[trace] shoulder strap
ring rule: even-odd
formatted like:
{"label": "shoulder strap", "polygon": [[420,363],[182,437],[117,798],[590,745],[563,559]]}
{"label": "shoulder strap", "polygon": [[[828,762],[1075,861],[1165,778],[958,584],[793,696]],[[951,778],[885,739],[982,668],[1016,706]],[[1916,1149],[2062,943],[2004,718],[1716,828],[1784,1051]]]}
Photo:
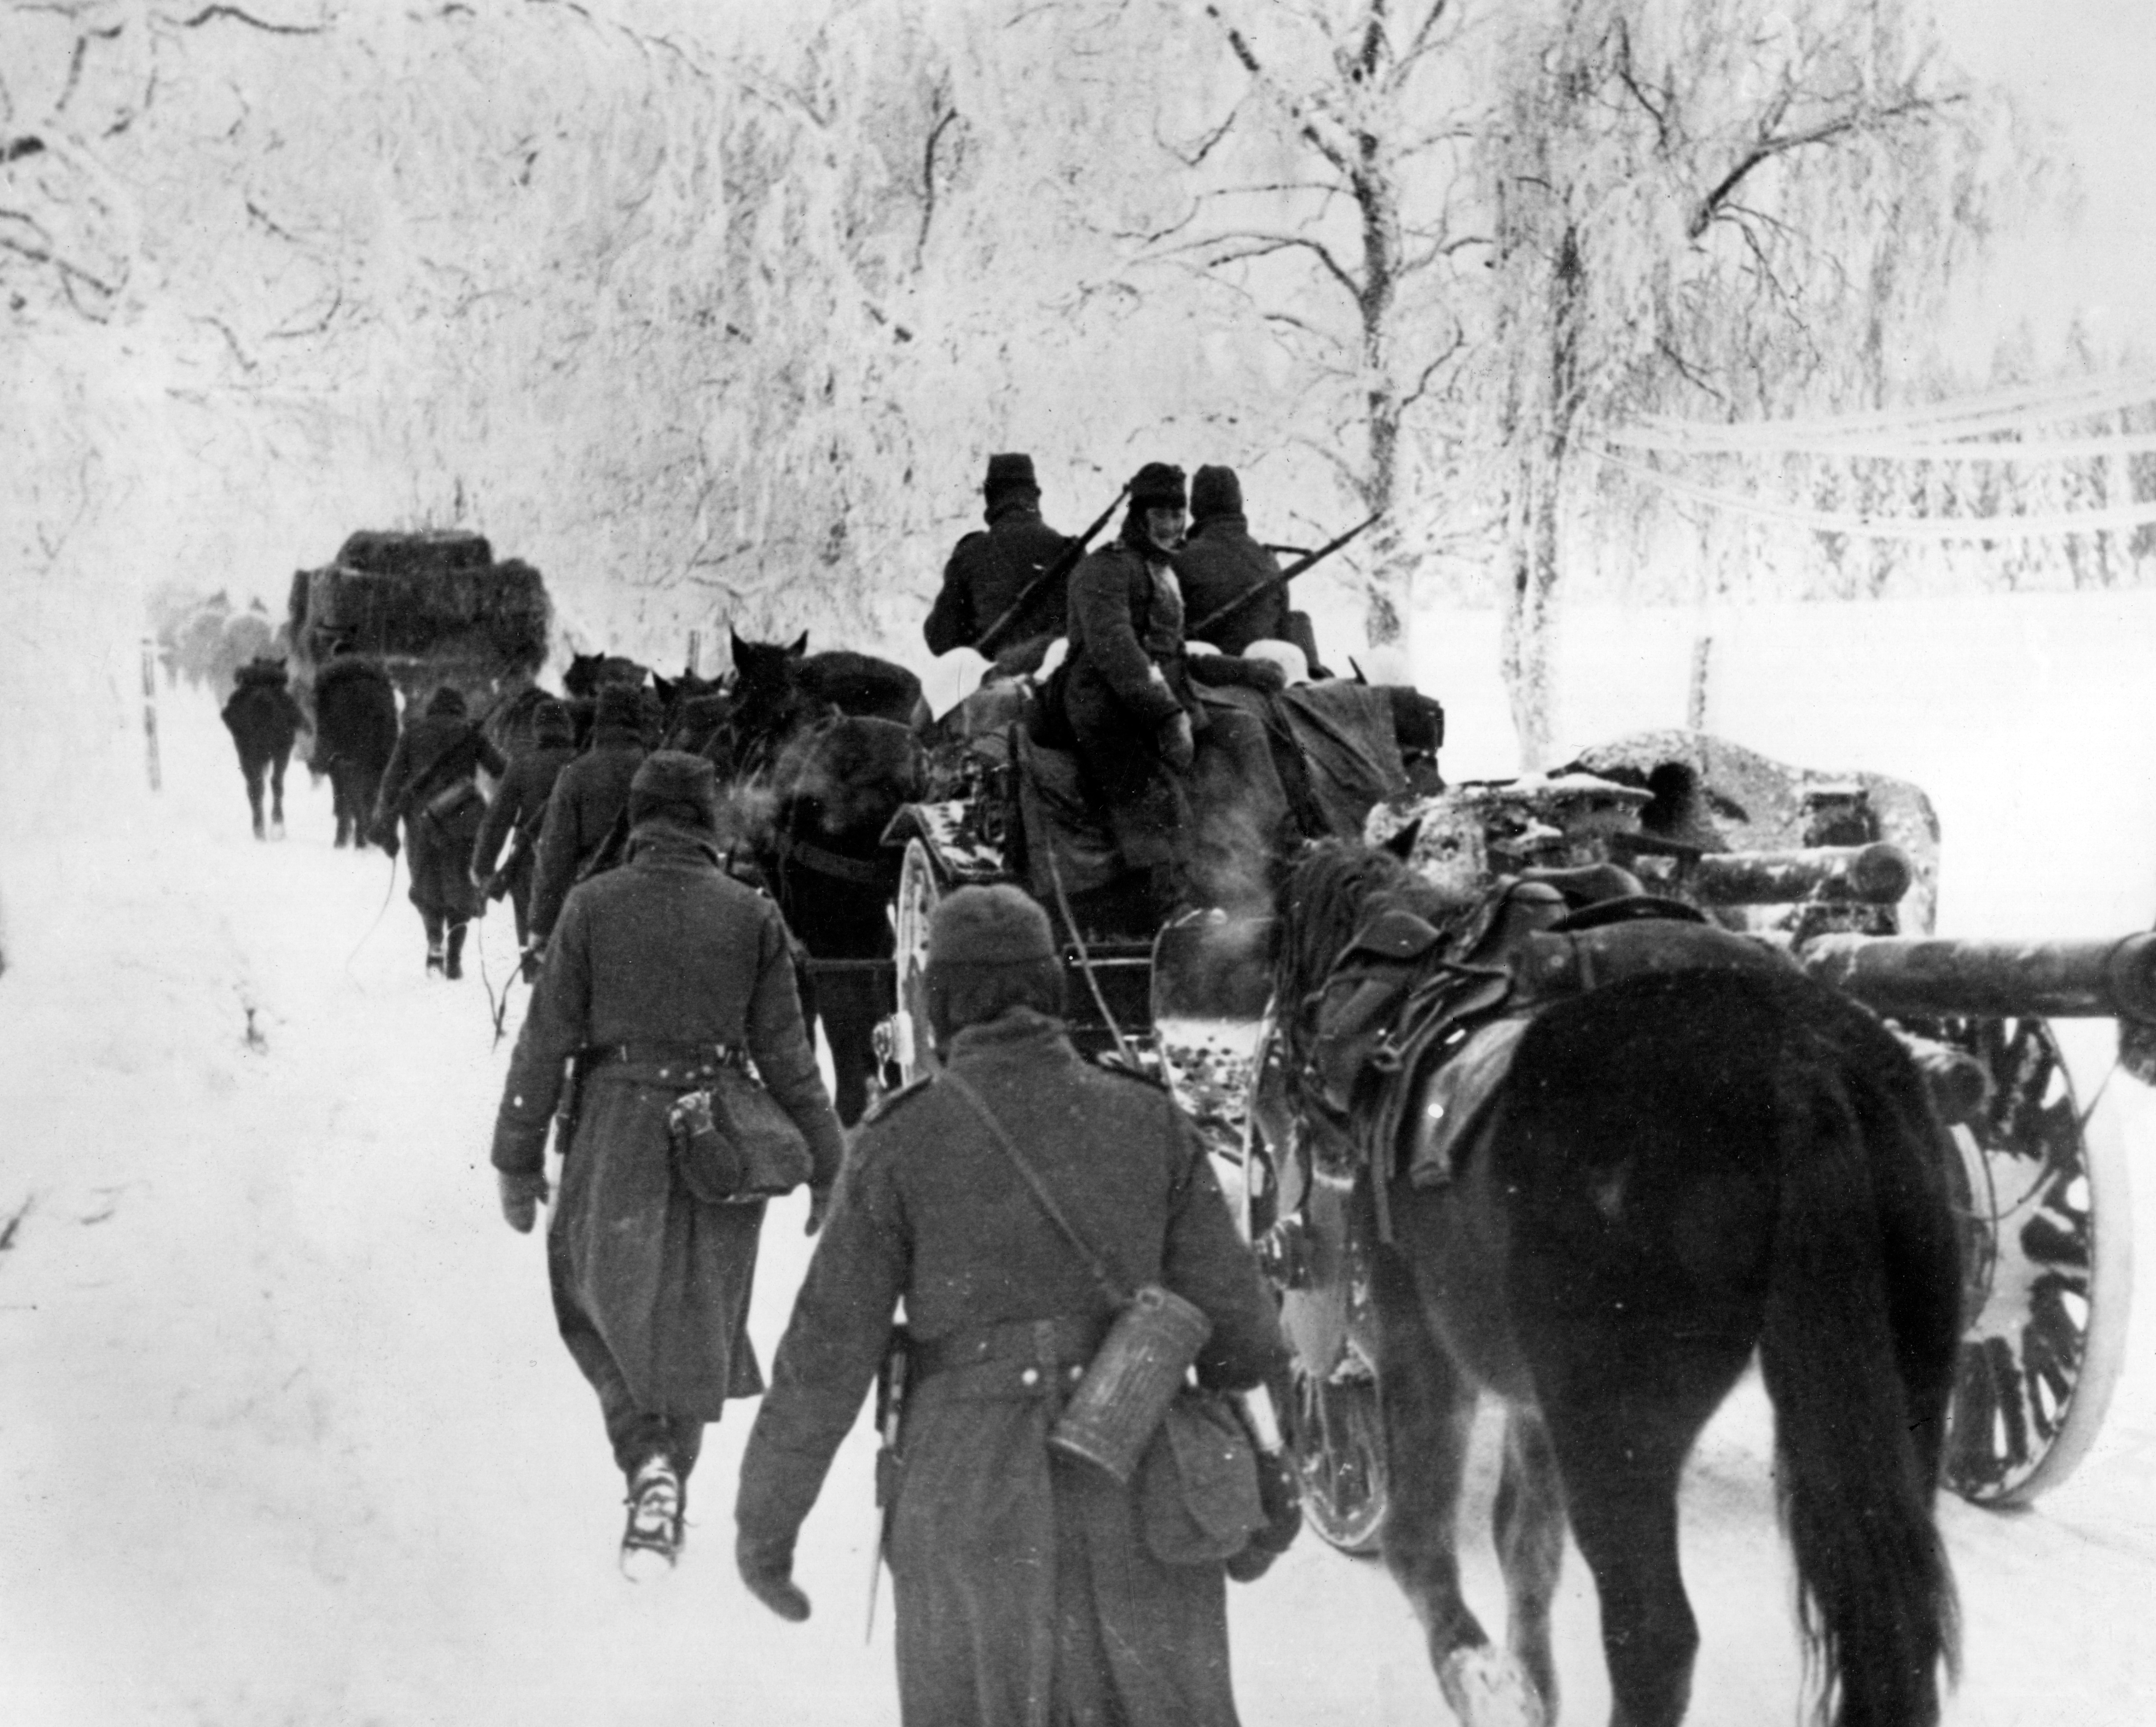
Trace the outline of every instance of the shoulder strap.
{"label": "shoulder strap", "polygon": [[1126,1305],[1132,1292],[1118,1279],[1104,1260],[1069,1221],[1036,1169],[1029,1161],[972,1084],[947,1066],[937,1076],[937,1084],[948,1084],[978,1117],[993,1140],[1017,1168],[1040,1207],[1086,1260],[1096,1280],[1116,1309]]}

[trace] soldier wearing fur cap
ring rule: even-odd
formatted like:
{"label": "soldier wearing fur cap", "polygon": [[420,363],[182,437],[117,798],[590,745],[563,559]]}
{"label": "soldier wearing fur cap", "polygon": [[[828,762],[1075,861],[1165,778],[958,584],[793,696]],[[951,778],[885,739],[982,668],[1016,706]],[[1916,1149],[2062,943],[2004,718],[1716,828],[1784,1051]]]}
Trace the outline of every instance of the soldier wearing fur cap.
{"label": "soldier wearing fur cap", "polygon": [[[1163,1563],[1150,1544],[1139,1491],[1046,1443],[1064,1399],[1111,1323],[1111,1299],[1038,1200],[996,1133],[1019,1145],[1074,1229],[1131,1284],[1158,1281],[1204,1309],[1213,1327],[1196,1364],[1202,1381],[1226,1390],[1250,1386],[1285,1370],[1285,1351],[1273,1305],[1236,1231],[1194,1126],[1160,1088],[1081,1059],[1065,1034],[1060,958],[1045,914],[1015,888],[961,889],[940,904],[931,923],[926,980],[928,1014],[946,1064],[937,1077],[890,1097],[865,1123],[775,1359],[773,1384],[751,1432],[737,1504],[737,1562],[749,1588],[784,1619],[807,1618],[811,1603],[792,1578],[794,1540],[884,1355],[893,1311],[904,1301],[911,1365],[886,1550],[895,1581],[900,1714],[908,1727],[1076,1721],[1232,1727],[1223,1563]],[[957,1088],[963,1084],[998,1125],[993,1130]]]}
{"label": "soldier wearing fur cap", "polygon": [[945,566],[942,585],[922,632],[928,648],[939,655],[961,647],[974,647],[1010,672],[1029,672],[1039,665],[1050,642],[1065,633],[1065,584],[1050,582],[997,630],[994,641],[983,639],[1070,546],[1069,539],[1044,522],[1033,463],[1029,454],[991,454],[983,489],[988,527],[962,537]]}
{"label": "soldier wearing fur cap", "polygon": [[1172,562],[1187,522],[1187,495],[1183,469],[1166,463],[1149,463],[1132,478],[1128,511],[1117,541],[1086,556],[1073,571],[1069,587],[1069,653],[1062,673],[1062,709],[1082,767],[1107,807],[1111,831],[1127,867],[1153,875],[1157,907],[1164,913],[1176,900],[1177,838],[1188,824],[1188,812],[1183,780],[1194,759],[1194,727],[1203,715],[1189,686],[1184,657],[1184,603]]}
{"label": "soldier wearing fur cap", "polygon": [[704,1435],[729,1399],[757,1395],[763,1384],[746,1327],[763,1204],[702,1204],[673,1175],[666,1116],[675,1101],[743,1056],[810,1146],[813,1232],[839,1173],[844,1142],[803,1023],[787,931],[776,906],[721,869],[714,768],[703,757],[660,751],[639,766],[627,797],[631,829],[626,863],[575,887],[567,896],[509,1068],[491,1147],[505,1216],[514,1228],[528,1232],[547,1191],[543,1149],[571,1057],[578,1076],[547,1254],[557,1325],[570,1353],[597,1393],[610,1447],[630,1486],[624,1568],[670,1566],[680,1547],[684,1491]]}
{"label": "soldier wearing fur cap", "polygon": [[382,774],[372,826],[375,841],[393,853],[401,818],[408,853],[408,896],[421,915],[428,944],[427,971],[452,979],[459,978],[468,921],[484,911],[484,898],[469,879],[468,859],[486,803],[474,779],[479,770],[499,776],[506,763],[478,726],[468,719],[464,695],[453,686],[443,685],[432,694],[423,713],[408,717]]}
{"label": "soldier wearing fur cap", "polygon": [[602,685],[597,697],[593,733],[585,753],[563,768],[552,789],[540,832],[530,912],[527,951],[545,948],[565,897],[613,830],[626,804],[631,780],[647,753],[641,731],[642,700],[635,688],[617,684]]}

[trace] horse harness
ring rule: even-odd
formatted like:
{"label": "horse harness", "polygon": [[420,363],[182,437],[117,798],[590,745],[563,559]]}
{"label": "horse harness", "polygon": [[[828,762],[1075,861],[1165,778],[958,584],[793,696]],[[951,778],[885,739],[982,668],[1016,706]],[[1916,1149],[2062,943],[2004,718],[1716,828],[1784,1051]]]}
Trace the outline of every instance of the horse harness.
{"label": "horse harness", "polygon": [[1506,878],[1459,919],[1443,928],[1404,908],[1383,910],[1356,934],[1318,988],[1305,999],[1290,1046],[1291,1083],[1316,1132],[1315,1156],[1343,1171],[1368,1167],[1382,1176],[1372,1184],[1380,1240],[1392,1239],[1386,1189],[1397,1166],[1409,1108],[1419,1101],[1406,1170],[1414,1186],[1440,1186],[1452,1181],[1455,1158],[1498,1092],[1522,1034],[1543,1008],[1635,976],[1678,971],[1789,969],[1787,958],[1763,944],[1711,925],[1691,905],[1632,892],[1573,907],[1550,881]]}

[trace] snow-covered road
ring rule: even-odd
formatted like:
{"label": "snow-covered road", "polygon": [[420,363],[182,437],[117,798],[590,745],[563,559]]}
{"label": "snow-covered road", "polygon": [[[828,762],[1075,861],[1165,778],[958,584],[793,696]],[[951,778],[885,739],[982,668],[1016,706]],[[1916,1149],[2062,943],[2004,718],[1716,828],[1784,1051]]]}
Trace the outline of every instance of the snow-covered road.
{"label": "snow-covered road", "polygon": [[[381,858],[331,851],[328,797],[295,770],[288,841],[253,843],[228,746],[205,700],[167,704],[165,792],[0,858],[15,965],[0,984],[0,1232],[17,1219],[0,1257],[0,1722],[13,1727],[226,1727],[894,1721],[888,1600],[866,1641],[870,1440],[856,1431],[805,1533],[797,1573],[817,1603],[807,1626],[783,1626],[748,1599],[731,1567],[732,1491],[750,1405],[717,1428],[691,1490],[689,1550],[675,1577],[637,1589],[613,1569],[620,1497],[593,1401],[553,1335],[539,1245],[501,1223],[484,1156],[502,1067],[478,972],[454,987],[423,979],[417,920]],[[1948,1719],[1966,1724],[2128,1723],[2156,1708],[2156,1373],[2143,1297],[2110,1425],[2076,1480],[2025,1514],[1943,1509],[1964,1601],[1967,1671]],[[1232,1593],[1233,1636],[1244,1719],[1255,1724],[1438,1722],[1445,1718],[1406,1608],[1381,1571],[1304,1540],[1264,1582]],[[1753,1379],[1708,1431],[1686,1485],[1686,1563],[1704,1636],[1693,1720],[1794,1720],[1800,1683],[1785,1559],[1773,1520],[1767,1407]],[[1595,1723],[1608,1710],[1591,1587],[1575,1553],[1558,1614],[1567,1719]],[[799,1198],[772,1212],[751,1330],[767,1360],[808,1254]],[[2138,816],[2127,845],[2106,838],[2104,886],[2075,899],[2148,907],[2150,856]],[[1948,785],[1925,762],[1964,884],[1979,863],[1954,846],[1953,802],[2037,767],[2020,755]],[[2046,758],[2045,797],[2097,797],[2117,765],[2090,750]],[[2142,1166],[2156,1150],[2156,1101],[2123,1079],[2105,1093]],[[1792,751],[1765,719],[1738,737],[1822,766],[1857,762],[1839,720],[1819,750]],[[1495,1620],[1502,1601],[1486,1539],[1473,1548],[1469,1586]],[[2135,1220],[2144,1289],[2156,1288],[2156,1202]],[[2117,740],[2148,699],[2071,719]],[[499,914],[480,944],[497,989],[512,946]],[[2104,1037],[2076,1034],[2088,1084],[2109,1059]],[[2056,904],[2025,922],[2101,933]],[[2020,845],[2002,850],[1996,879],[2017,883]]]}

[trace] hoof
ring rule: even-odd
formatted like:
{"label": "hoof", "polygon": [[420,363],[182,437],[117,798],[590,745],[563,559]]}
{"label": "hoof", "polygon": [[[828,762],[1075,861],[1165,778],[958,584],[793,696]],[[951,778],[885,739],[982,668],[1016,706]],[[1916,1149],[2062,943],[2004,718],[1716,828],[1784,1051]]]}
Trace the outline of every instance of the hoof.
{"label": "hoof", "polygon": [[1463,1727],[1548,1727],[1548,1718],[1537,1690],[1524,1668],[1512,1655],[1487,1643],[1457,1650],[1440,1665],[1437,1675],[1442,1694]]}

